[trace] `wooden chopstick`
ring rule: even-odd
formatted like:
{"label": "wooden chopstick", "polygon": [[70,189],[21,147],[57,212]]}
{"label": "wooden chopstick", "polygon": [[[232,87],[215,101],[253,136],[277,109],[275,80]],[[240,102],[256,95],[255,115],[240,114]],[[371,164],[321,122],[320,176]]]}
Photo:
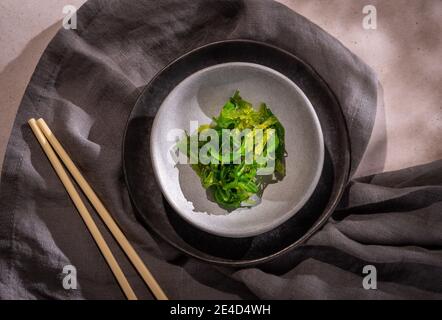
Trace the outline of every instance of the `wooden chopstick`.
{"label": "wooden chopstick", "polygon": [[89,184],[80,172],[60,143],[43,119],[39,119],[37,123],[39,127],[72,176],[86,196],[116,240],[129,259],[152,292],[156,299],[161,300],[167,300],[167,297],[149,270],[139,256],[124,234],[118,226],[102,202],[98,197]]}
{"label": "wooden chopstick", "polygon": [[105,259],[117,280],[123,292],[129,300],[138,300],[134,292],[116,260],[107,244],[92,218],[85,205],[80,197],[73,184],[55,153],[37,124],[36,119],[30,119],[28,122],[34,134],[47,156],[49,160],[64,186],[81,216],[91,234],[98,246]]}

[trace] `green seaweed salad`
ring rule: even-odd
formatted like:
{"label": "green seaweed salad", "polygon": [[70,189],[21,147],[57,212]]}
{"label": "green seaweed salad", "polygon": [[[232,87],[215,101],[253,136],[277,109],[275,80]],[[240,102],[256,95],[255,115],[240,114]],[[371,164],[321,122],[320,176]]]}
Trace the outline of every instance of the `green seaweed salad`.
{"label": "green seaweed salad", "polygon": [[[223,106],[218,117],[214,117],[212,123],[208,125],[201,125],[198,129],[198,134],[203,134],[206,129],[214,129],[217,133],[219,149],[227,141],[222,139],[222,135],[226,130],[249,133],[237,139],[229,137],[227,142],[233,145],[229,154],[225,155],[210,149],[205,156],[214,161],[199,161],[191,166],[200,177],[203,187],[210,190],[215,201],[222,207],[231,210],[241,207],[250,207],[259,204],[263,191],[268,184],[277,182],[285,176],[285,166],[284,162],[285,154],[285,130],[280,122],[265,103],[261,103],[257,111],[252,105],[241,97],[238,90]],[[247,137],[254,137],[260,130],[262,137],[261,144],[247,144]],[[191,158],[191,136],[187,135],[181,142],[186,141],[186,155]],[[273,164],[271,172],[263,174],[261,168],[267,168],[270,160]],[[267,154],[267,162],[257,161],[257,156]],[[207,141],[199,141],[197,143],[199,153]],[[251,146],[253,158],[247,156]]]}

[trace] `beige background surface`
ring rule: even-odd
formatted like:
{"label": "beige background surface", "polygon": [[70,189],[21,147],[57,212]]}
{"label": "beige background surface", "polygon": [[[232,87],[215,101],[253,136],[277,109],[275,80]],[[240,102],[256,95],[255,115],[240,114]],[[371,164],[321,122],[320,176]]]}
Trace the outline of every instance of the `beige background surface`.
{"label": "beige background surface", "polygon": [[[428,162],[442,158],[442,0],[436,0],[297,0],[279,0],[283,3],[316,23],[338,39],[352,51],[360,57],[377,72],[383,91],[374,131],[368,150],[359,171],[358,175],[398,169]],[[16,112],[27,84],[40,57],[48,43],[61,25],[63,6],[69,4],[79,7],[85,0],[0,0],[0,166],[3,161],[4,153]],[[365,30],[362,26],[363,13],[362,8],[370,3],[376,6],[378,17],[378,30]]]}

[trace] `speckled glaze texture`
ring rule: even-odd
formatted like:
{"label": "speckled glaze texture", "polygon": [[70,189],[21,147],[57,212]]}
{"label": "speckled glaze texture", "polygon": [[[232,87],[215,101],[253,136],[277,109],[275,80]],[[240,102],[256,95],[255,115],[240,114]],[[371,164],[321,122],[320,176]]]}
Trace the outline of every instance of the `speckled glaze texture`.
{"label": "speckled glaze texture", "polygon": [[[240,62],[231,62],[217,65],[198,71],[178,84],[164,100],[154,120],[151,136],[151,159],[157,181],[166,199],[178,214],[188,222],[205,231],[216,235],[230,237],[250,237],[266,232],[280,225],[297,212],[307,201],[315,189],[322,171],[324,155],[324,147],[322,131],[313,106],[301,90],[289,79],[280,73],[262,65]],[[240,90],[242,96],[257,107],[264,101],[285,127],[286,155],[284,159],[286,170],[285,176],[277,182],[271,183],[265,188],[258,205],[248,208],[240,208],[229,210],[218,205],[209,191],[203,188],[200,179],[187,161],[179,164],[173,160],[171,154],[177,140],[184,137],[184,130],[192,135],[191,122],[194,126],[212,123],[214,117],[218,116],[221,108],[236,90]]]}

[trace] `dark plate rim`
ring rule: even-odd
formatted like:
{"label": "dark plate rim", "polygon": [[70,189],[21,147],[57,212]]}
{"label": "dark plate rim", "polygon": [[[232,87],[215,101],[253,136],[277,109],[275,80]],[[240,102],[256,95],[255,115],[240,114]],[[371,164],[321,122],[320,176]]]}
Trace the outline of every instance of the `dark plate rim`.
{"label": "dark plate rim", "polygon": [[[351,147],[348,126],[341,105],[334,92],[329,85],[311,65],[288,51],[272,44],[255,40],[239,38],[212,42],[197,47],[185,53],[174,59],[156,73],[148,83],[144,87],[134,103],[127,119],[124,131],[121,148],[122,152],[122,168],[127,191],[136,215],[142,224],[146,226],[162,239],[175,248],[196,259],[210,263],[220,265],[238,267],[245,267],[265,263],[283,255],[288,252],[300,246],[304,243],[314,234],[321,229],[331,216],[339,203],[350,177],[351,165]],[[142,217],[141,211],[138,207],[135,201],[129,186],[128,175],[126,169],[125,150],[127,131],[135,109],[138,104],[148,88],[152,85],[163,72],[176,63],[188,56],[196,52],[211,46],[221,45],[225,43],[249,43],[268,47],[282,52],[305,65],[325,86],[339,107],[339,112],[343,120],[345,134],[345,164],[343,182],[339,186],[337,193],[329,206],[328,210],[323,212],[321,218],[300,238],[286,247],[268,256],[255,259],[245,260],[224,260],[200,256],[180,246],[156,229]]]}

